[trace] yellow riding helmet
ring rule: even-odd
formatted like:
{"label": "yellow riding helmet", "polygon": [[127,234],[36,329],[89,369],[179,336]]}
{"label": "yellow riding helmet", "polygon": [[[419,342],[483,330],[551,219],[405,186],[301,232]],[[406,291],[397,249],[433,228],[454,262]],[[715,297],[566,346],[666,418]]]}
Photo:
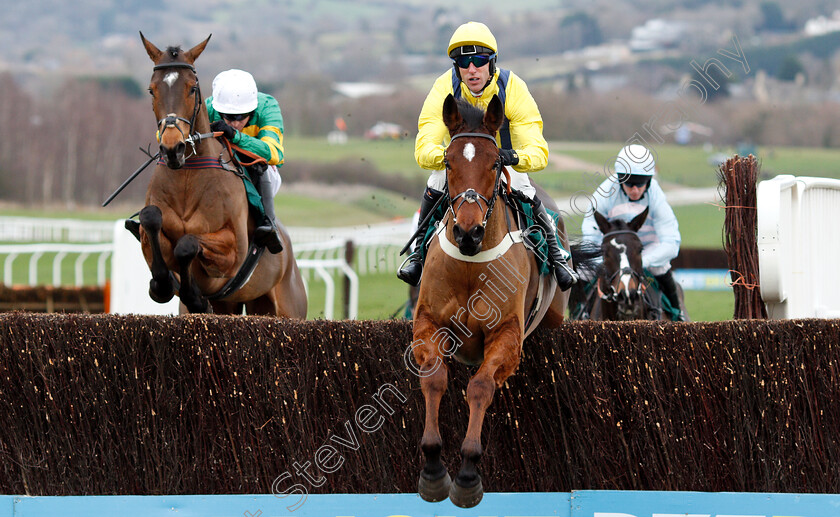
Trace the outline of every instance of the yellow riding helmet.
{"label": "yellow riding helmet", "polygon": [[459,47],[467,45],[476,45],[486,47],[492,50],[493,53],[497,53],[498,49],[496,40],[489,28],[483,23],[471,21],[461,25],[455,31],[451,37],[447,51],[447,57],[451,56],[453,50]]}

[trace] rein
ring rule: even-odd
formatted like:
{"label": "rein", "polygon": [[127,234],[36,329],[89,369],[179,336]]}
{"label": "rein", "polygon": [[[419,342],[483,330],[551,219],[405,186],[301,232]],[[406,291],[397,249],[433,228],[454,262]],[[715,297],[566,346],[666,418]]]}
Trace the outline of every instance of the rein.
{"label": "rein", "polygon": [[[507,179],[507,185],[508,195],[510,192],[510,178],[508,173],[502,163],[499,156],[495,163],[496,175],[494,183],[493,194],[489,199],[470,188],[450,198],[450,210],[452,214],[454,223],[457,223],[457,216],[456,211],[466,202],[471,204],[476,203],[479,199],[483,201],[487,207],[482,220],[482,227],[486,227],[487,222],[494,208],[500,186],[501,175],[504,173]],[[490,140],[496,145],[496,138],[484,133],[468,132],[454,134],[450,140],[450,146],[453,140],[460,138],[471,138],[476,137]],[[447,174],[446,191],[449,191],[448,173],[450,169],[448,162],[445,162]],[[461,200],[456,207],[455,202]]]}
{"label": "rein", "polygon": [[[263,163],[267,165],[268,163],[266,159],[242,148],[230,142],[227,138],[223,138],[222,141],[227,148],[230,156],[240,165],[244,167],[250,166],[259,163]],[[245,163],[239,160],[236,156],[237,154],[241,154],[253,159],[251,160],[253,161]],[[220,136],[224,133],[219,132],[216,136]]]}

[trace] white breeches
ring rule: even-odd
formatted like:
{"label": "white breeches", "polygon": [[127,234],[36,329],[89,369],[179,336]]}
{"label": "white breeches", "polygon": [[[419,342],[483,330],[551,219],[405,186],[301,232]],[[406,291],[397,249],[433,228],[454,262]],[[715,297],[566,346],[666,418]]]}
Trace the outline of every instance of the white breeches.
{"label": "white breeches", "polygon": [[266,174],[271,186],[272,196],[276,196],[276,195],[279,190],[282,183],[282,179],[276,166],[271,165],[267,167],[265,174]]}

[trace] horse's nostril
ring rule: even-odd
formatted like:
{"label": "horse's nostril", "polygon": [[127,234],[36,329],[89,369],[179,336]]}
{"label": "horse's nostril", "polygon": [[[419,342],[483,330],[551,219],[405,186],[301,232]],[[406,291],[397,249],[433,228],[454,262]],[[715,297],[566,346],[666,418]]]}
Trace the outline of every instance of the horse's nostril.
{"label": "horse's nostril", "polygon": [[461,226],[456,224],[453,228],[453,235],[457,243],[458,242],[459,242],[463,239],[465,231],[460,227]]}
{"label": "horse's nostril", "polygon": [[485,231],[484,226],[476,226],[470,231],[471,237],[474,243],[478,244],[482,241]]}

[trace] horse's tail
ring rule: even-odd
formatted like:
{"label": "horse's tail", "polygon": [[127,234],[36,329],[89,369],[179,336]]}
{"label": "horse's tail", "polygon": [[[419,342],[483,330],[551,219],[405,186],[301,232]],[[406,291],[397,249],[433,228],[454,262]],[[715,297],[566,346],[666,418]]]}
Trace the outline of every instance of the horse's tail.
{"label": "horse's tail", "polygon": [[572,258],[574,270],[578,272],[584,272],[586,277],[590,278],[594,277],[601,262],[601,247],[589,241],[578,241],[570,244],[570,251]]}
{"label": "horse's tail", "polygon": [[597,271],[601,263],[602,254],[601,247],[589,241],[572,242],[569,250],[572,256],[573,267],[580,277],[579,281],[571,287],[568,304],[569,310],[569,319],[574,320],[581,320],[590,319],[594,298],[590,295],[595,292],[590,287],[597,275]]}

